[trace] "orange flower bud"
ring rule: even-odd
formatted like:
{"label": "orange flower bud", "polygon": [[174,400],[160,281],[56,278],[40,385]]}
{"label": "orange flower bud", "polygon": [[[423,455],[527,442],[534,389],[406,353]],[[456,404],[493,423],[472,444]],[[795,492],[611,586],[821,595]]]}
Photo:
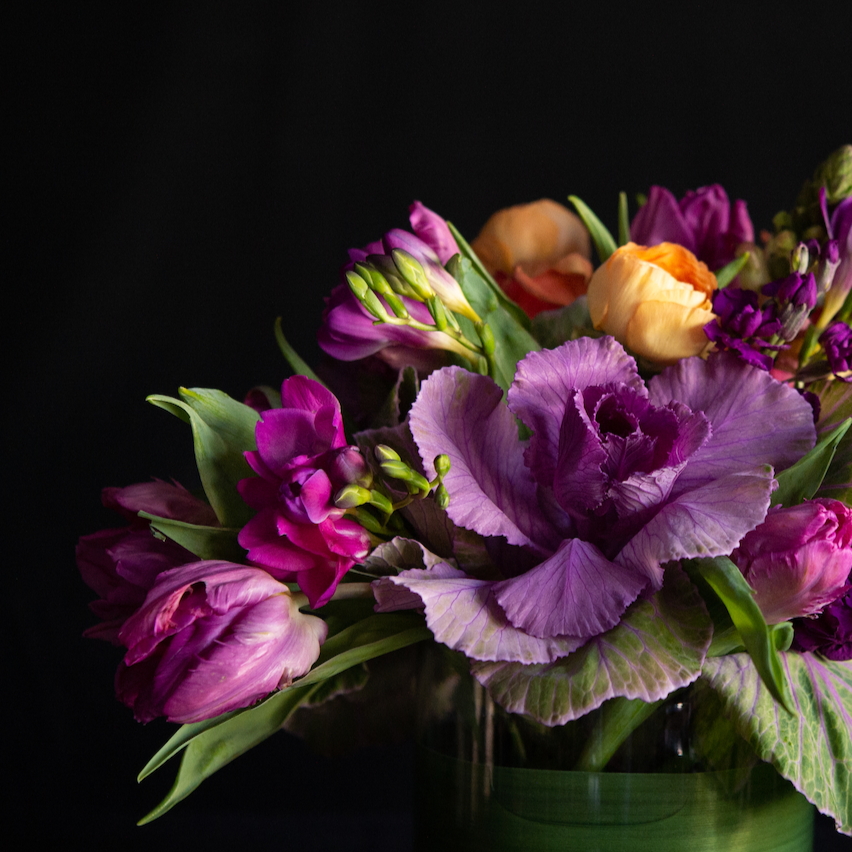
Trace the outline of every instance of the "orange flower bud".
{"label": "orange flower bud", "polygon": [[506,292],[531,316],[541,311],[569,304],[585,292],[592,271],[589,234],[580,218],[555,201],[544,199],[535,202],[503,209],[492,215],[472,244],[473,249]]}
{"label": "orange flower bud", "polygon": [[588,288],[588,306],[594,327],[611,335],[636,354],[658,364],[667,365],[686,357],[706,354],[711,345],[703,330],[704,325],[713,320],[711,297],[717,286],[715,276],[689,251],[680,245],[665,242],[651,247],[639,246],[631,242],[618,249],[593,275]]}

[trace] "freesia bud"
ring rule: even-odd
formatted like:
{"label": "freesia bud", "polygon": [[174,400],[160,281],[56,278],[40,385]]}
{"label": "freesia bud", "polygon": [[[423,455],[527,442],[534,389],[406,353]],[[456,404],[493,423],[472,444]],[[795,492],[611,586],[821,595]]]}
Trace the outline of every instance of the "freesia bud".
{"label": "freesia bud", "polygon": [[450,469],[451,465],[450,459],[447,454],[441,454],[435,457],[433,464],[437,475],[441,477],[446,476]]}
{"label": "freesia bud", "polygon": [[650,248],[629,243],[615,251],[595,272],[589,284],[588,306],[594,327],[611,335],[638,355],[658,364],[672,364],[683,358],[707,353],[710,344],[702,328],[714,319],[710,298],[717,288],[715,276],[690,252],[680,245],[664,242]]}
{"label": "freesia bud", "polygon": [[428,481],[423,476],[412,469],[402,461],[395,461],[391,460],[380,464],[381,470],[389,477],[403,481],[412,485],[418,490],[428,492],[431,487]]}
{"label": "freesia bud", "polygon": [[827,204],[833,205],[852,195],[852,144],[847,144],[834,151],[817,169],[814,175],[813,185],[825,187]]}
{"label": "freesia bud", "polygon": [[392,249],[391,256],[395,265],[401,275],[419,297],[425,300],[432,298],[435,294],[429,284],[422,266],[412,255],[401,249]]}
{"label": "freesia bud", "polygon": [[377,444],[374,449],[374,454],[377,460],[381,463],[392,461],[400,461],[400,457],[398,453],[389,446],[382,444]]}
{"label": "freesia bud", "polygon": [[446,510],[449,505],[450,500],[449,493],[443,483],[436,488],[435,497],[436,502],[439,508]]}
{"label": "freesia bud", "polygon": [[371,496],[370,491],[366,488],[354,484],[350,484],[339,490],[334,498],[334,503],[337,508],[344,509],[354,508],[370,502]]}
{"label": "freesia bud", "polygon": [[816,499],[791,507],[771,510],[762,524],[746,535],[731,557],[755,592],[755,598],[768,624],[774,624],[797,617],[815,615],[846,591],[852,563],[852,510],[837,500]]}
{"label": "freesia bud", "polygon": [[806,244],[800,242],[793,251],[791,257],[791,267],[793,272],[803,274],[807,271],[809,265],[810,259],[808,248]]}

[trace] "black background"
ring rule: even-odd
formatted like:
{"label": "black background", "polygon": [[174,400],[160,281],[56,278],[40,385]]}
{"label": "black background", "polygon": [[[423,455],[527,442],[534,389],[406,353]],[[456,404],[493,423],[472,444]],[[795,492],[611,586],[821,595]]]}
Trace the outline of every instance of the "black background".
{"label": "black background", "polygon": [[[5,549],[14,602],[5,666],[7,777],[15,784],[14,813],[31,837],[79,838],[91,849],[171,849],[192,841],[212,849],[271,842],[289,849],[408,849],[413,755],[408,744],[333,761],[316,757],[283,733],[226,768],[163,819],[143,829],[133,823],[166,793],[173,771],[169,767],[137,787],[134,775],[171,733],[167,723],[138,726],[111,693],[118,649],[80,636],[93,619],[72,553],[78,535],[118,524],[99,502],[100,487],[171,477],[195,486],[190,436],[184,424],[144,402],[147,393],[174,394],[179,385],[221,388],[238,399],[255,383],[278,384],[286,374],[271,328],[280,314],[290,340],[310,362],[320,355],[313,336],[348,246],[358,246],[407,221],[408,203],[419,198],[472,237],[492,211],[510,204],[577,193],[614,227],[617,192],[645,192],[653,182],[682,191],[717,181],[747,203],[758,230],[787,205],[821,158],[852,138],[852,76],[847,67],[852,8],[846,1],[788,8],[686,1],[676,5],[607,3],[435,4],[344,3],[244,3],[106,3],[28,4],[9,21],[13,45],[3,56],[8,91],[6,125],[15,149],[4,165],[10,286],[4,300],[6,474]],[[852,847],[822,819],[818,851]]]}

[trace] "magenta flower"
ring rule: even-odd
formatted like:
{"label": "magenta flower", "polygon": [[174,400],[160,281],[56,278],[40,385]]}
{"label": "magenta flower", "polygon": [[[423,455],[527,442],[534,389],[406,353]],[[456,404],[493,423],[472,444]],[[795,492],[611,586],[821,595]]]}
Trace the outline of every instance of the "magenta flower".
{"label": "magenta flower", "polygon": [[852,380],[850,373],[852,369],[852,329],[845,322],[837,321],[829,326],[819,337],[819,341],[823,346],[829,366],[836,377],[848,382]]}
{"label": "magenta flower", "polygon": [[164,571],[197,559],[191,552],[171,541],[162,541],[152,536],[148,521],[137,516],[140,510],[157,516],[205,526],[218,526],[218,521],[212,508],[180,486],[158,481],[119,488],[105,488],[101,495],[105,506],[122,514],[131,521],[130,525],[122,528],[104,530],[80,538],[76,551],[77,563],[84,582],[101,597],[89,607],[103,622],[86,630],[84,636],[105,639],[118,645],[118,633],[123,624],[141,605],[158,575]]}
{"label": "magenta flower", "polygon": [[849,592],[828,605],[818,617],[798,619],[794,622],[794,647],[799,650],[817,653],[829,659],[841,661],[852,660],[852,592]]}
{"label": "magenta flower", "polygon": [[[447,512],[453,522],[487,537],[503,537],[516,553],[498,565],[506,579],[494,582],[466,577],[463,573],[403,572],[390,584],[410,588],[425,602],[427,621],[438,639],[454,647],[466,624],[478,638],[460,649],[475,659],[546,663],[565,653],[615,626],[637,596],[661,588],[665,564],[686,558],[727,554],[765,518],[774,484],[773,473],[795,462],[816,443],[811,407],[798,393],[728,353],[683,360],[652,379],[646,388],[633,361],[613,338],[585,338],[527,356],[520,362],[505,404],[500,389],[490,379],[453,367],[437,371],[424,383],[410,413],[410,427],[429,477],[434,475],[431,462],[440,452],[449,455],[452,467],[443,481],[451,497]],[[454,618],[430,611],[430,602],[443,588]],[[532,432],[528,443],[518,440],[516,417]]]}
{"label": "magenta flower", "polygon": [[[318,339],[320,347],[335,359],[347,361],[359,359],[376,354],[394,365],[417,360],[417,350],[430,349],[458,351],[459,345],[450,336],[437,332],[428,332],[401,325],[375,323],[375,319],[354,296],[346,283],[341,283],[327,299]],[[458,284],[442,265],[459,250],[444,220],[419,202],[414,202],[410,209],[410,219],[415,235],[400,229],[389,230],[382,240],[369,244],[363,249],[349,249],[350,262],[340,272],[345,281],[345,272],[353,270],[355,263],[372,262],[384,271],[393,270],[392,251],[399,249],[411,255],[423,268],[428,283],[447,308],[475,318]],[[421,302],[403,295],[402,301],[412,318],[429,326],[433,321],[427,307]]]}
{"label": "magenta flower", "polygon": [[164,715],[172,722],[192,723],[249,705],[307,672],[317,658],[328,629],[323,620],[300,612],[288,588],[260,569],[217,561],[204,561],[182,566],[159,575],[140,610],[127,621],[120,633],[120,640],[129,648],[115,678],[118,698],[133,709],[135,718],[142,723]]}
{"label": "magenta flower", "polygon": [[315,608],[327,602],[343,575],[370,551],[370,540],[366,531],[334,505],[334,497],[341,488],[350,483],[369,484],[370,475],[365,461],[357,448],[346,444],[340,407],[336,398],[319,383],[302,376],[294,376],[282,384],[282,408],[265,411],[256,427],[257,451],[245,453],[250,466],[259,476],[242,480],[239,484],[240,495],[258,513],[240,532],[238,542],[248,550],[248,559],[282,580],[296,580]]}
{"label": "magenta flower", "polygon": [[630,226],[630,236],[632,241],[641,245],[651,246],[664,242],[674,242],[686,247],[714,272],[734,259],[737,246],[744,242],[754,242],[754,231],[745,202],[738,200],[731,206],[724,188],[716,184],[688,192],[679,203],[670,191],[660,186],[652,186],[646,203],[638,212]]}
{"label": "magenta flower", "polygon": [[852,566],[852,511],[841,502],[829,499],[815,499],[792,507],[772,509],[762,524],[747,534],[731,558],[736,563],[755,592],[755,598],[768,623],[773,624],[799,617],[815,615],[849,589],[848,580]]}

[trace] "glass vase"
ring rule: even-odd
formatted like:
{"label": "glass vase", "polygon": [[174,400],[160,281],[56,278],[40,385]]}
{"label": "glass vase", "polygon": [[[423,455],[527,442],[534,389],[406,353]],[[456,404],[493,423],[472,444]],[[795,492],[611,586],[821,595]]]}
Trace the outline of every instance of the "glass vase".
{"label": "glass vase", "polygon": [[[709,771],[694,747],[694,695],[688,688],[658,705],[630,734],[620,734],[614,749],[611,720],[603,707],[565,725],[551,728],[502,710],[468,673],[465,659],[434,646],[424,652],[418,696],[418,736],[415,796],[415,852],[503,852],[507,850],[601,852],[812,852],[813,806],[769,765],[756,759],[742,740],[731,752],[726,768]],[[592,771],[576,767],[588,765],[590,753],[606,765]]]}

